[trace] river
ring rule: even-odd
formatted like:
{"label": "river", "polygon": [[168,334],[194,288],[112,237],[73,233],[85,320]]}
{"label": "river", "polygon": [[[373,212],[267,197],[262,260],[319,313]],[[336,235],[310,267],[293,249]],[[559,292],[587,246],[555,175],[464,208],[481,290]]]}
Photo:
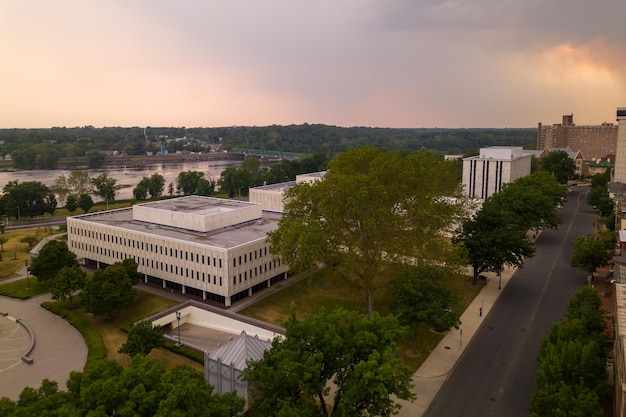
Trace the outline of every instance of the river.
{"label": "river", "polygon": [[[215,181],[219,179],[223,170],[229,167],[240,167],[242,160],[212,160],[210,161],[200,161],[177,163],[169,163],[155,164],[138,167],[112,167],[105,170],[90,170],[90,176],[94,178],[104,172],[117,181],[117,185],[121,186],[116,195],[116,200],[131,199],[133,190],[142,178],[157,173],[163,176],[165,180],[164,194],[167,194],[169,183],[174,182],[181,171],[199,171],[204,173],[204,178]],[[0,187],[4,187],[9,181],[19,180],[19,182],[38,181],[52,188],[56,179],[62,175],[68,176],[72,170],[21,170],[9,172],[0,172]],[[97,201],[95,195],[93,201]]]}

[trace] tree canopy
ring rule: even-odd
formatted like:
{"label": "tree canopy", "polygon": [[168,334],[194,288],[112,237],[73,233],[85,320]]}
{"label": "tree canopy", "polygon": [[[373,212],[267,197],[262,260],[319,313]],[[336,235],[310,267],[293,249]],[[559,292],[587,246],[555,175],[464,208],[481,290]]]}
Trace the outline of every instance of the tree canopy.
{"label": "tree canopy", "polygon": [[62,268],[69,267],[78,266],[75,254],[70,251],[65,241],[55,239],[48,242],[42,247],[37,257],[32,262],[29,268],[32,274],[36,276],[39,281],[45,281],[54,279]]}
{"label": "tree canopy", "polygon": [[535,387],[531,396],[530,417],[551,416],[593,416],[600,417],[604,415],[602,402],[605,395],[607,375],[606,364],[606,340],[604,314],[598,294],[591,286],[586,286],[575,295],[569,303],[565,320],[552,325],[549,335],[543,340],[538,359],[538,367],[535,380]]}
{"label": "tree canopy", "polygon": [[[252,383],[255,408],[268,415],[331,416],[365,415],[378,416],[392,416],[400,407],[394,399],[412,399],[411,386],[411,371],[403,365],[397,355],[395,344],[406,332],[393,315],[384,317],[374,312],[370,317],[341,309],[329,311],[322,308],[318,313],[301,320],[297,319],[294,310],[285,324],[286,335],[284,339],[276,338],[261,360],[250,362],[242,378]],[[336,388],[331,394],[329,385],[332,381]]]}
{"label": "tree canopy", "polygon": [[4,194],[0,199],[0,208],[4,214],[10,215],[16,218],[40,216],[48,212],[55,213],[57,202],[53,192],[48,187],[42,183],[37,181],[20,182],[16,180],[10,181],[4,186],[3,190]]}
{"label": "tree canopy", "polygon": [[52,298],[58,300],[64,300],[68,297],[71,305],[73,302],[73,295],[78,291],[83,289],[87,281],[87,274],[83,271],[81,267],[77,265],[71,266],[64,266],[56,275],[53,282],[53,286],[51,290]]}
{"label": "tree canopy", "polygon": [[115,263],[101,270],[96,270],[91,278],[87,283],[81,293],[81,299],[87,310],[95,315],[102,315],[111,316],[123,305],[136,297],[136,293],[132,286],[137,284],[141,276],[137,271],[137,264],[131,259],[125,259],[124,261]]}
{"label": "tree canopy", "polygon": [[204,177],[204,173],[199,171],[183,171],[178,174],[176,181],[176,187],[177,191],[181,192],[185,195],[195,194],[198,187],[199,180]]}
{"label": "tree canopy", "polygon": [[549,174],[554,176],[559,183],[564,184],[574,177],[575,163],[565,151],[560,150],[556,151],[552,151],[540,159],[540,169],[547,172]]}
{"label": "tree canopy", "polygon": [[465,214],[458,182],[450,164],[425,151],[405,154],[367,147],[345,152],[332,161],[324,178],[312,184],[298,184],[287,191],[285,209],[277,230],[268,234],[272,249],[294,271],[308,270],[321,264],[333,268],[354,290],[362,293],[366,299],[368,314],[374,310],[374,294],[377,289],[389,285],[395,270],[402,264],[438,264],[454,268],[463,263],[456,249],[445,235]]}
{"label": "tree canopy", "polygon": [[544,171],[538,171],[530,175],[519,178],[512,183],[506,184],[501,191],[490,197],[494,204],[499,206],[511,216],[511,220],[517,223],[521,229],[525,231],[533,229],[554,228],[558,226],[560,220],[556,212],[556,208],[563,200],[567,192],[567,188],[558,183],[554,177]]}
{"label": "tree canopy", "polygon": [[127,354],[132,357],[136,355],[141,355],[146,356],[155,348],[162,346],[164,342],[163,335],[163,330],[161,326],[155,325],[148,321],[142,321],[138,323],[135,323],[129,331],[127,340],[120,348],[118,352]]}
{"label": "tree canopy", "polygon": [[38,389],[29,387],[23,390],[18,401],[14,402],[5,398],[0,400],[0,415],[7,417],[38,416],[93,416],[180,417],[231,417],[243,411],[245,400],[233,393],[220,395],[212,393],[212,386],[206,383],[202,374],[186,366],[179,365],[169,370],[159,363],[136,355],[128,367],[124,368],[116,362],[109,360],[100,361],[82,372],[72,372],[67,382],[67,391],[59,391],[57,383],[45,379]]}
{"label": "tree canopy", "polygon": [[615,232],[605,230],[593,235],[583,236],[579,236],[573,243],[575,251],[570,260],[570,264],[574,267],[582,269],[592,275],[599,268],[608,265],[614,254],[613,250],[615,246]]}
{"label": "tree canopy", "polygon": [[484,272],[493,272],[500,273],[505,265],[516,267],[522,266],[525,258],[534,255],[534,247],[527,237],[525,228],[519,226],[517,219],[508,212],[493,199],[487,199],[478,213],[471,219],[465,222],[456,240],[466,248],[469,263],[473,268],[473,283],[477,285],[479,275]]}
{"label": "tree canopy", "polygon": [[97,177],[92,179],[91,182],[95,189],[94,193],[108,203],[108,201],[114,201],[117,191],[117,185],[116,187],[117,180],[108,176],[109,175],[105,172]]}
{"label": "tree canopy", "polygon": [[402,323],[411,327],[414,332],[414,351],[417,351],[417,329],[421,323],[437,331],[444,331],[453,327],[458,328],[461,323],[458,312],[452,311],[450,306],[456,301],[454,295],[443,285],[444,270],[430,266],[423,266],[418,268],[405,271],[396,278],[394,285],[394,293],[397,300],[393,307],[393,312],[397,315]]}

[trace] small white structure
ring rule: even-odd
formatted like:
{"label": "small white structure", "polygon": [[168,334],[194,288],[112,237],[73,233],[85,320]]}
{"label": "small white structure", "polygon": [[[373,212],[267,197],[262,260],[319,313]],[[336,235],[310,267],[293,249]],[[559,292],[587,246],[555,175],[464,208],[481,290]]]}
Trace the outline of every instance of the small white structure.
{"label": "small white structure", "polygon": [[284,213],[284,195],[285,191],[297,184],[302,183],[313,183],[322,179],[326,173],[326,171],[297,175],[295,181],[286,182],[251,188],[249,191],[249,201],[252,202],[259,203],[263,210],[280,213]]}
{"label": "small white structure", "polygon": [[500,191],[504,184],[512,182],[516,179],[530,174],[531,168],[531,155],[524,152],[522,147],[493,146],[495,147],[481,148],[478,156],[469,157],[463,159],[463,174],[462,181],[465,194],[471,197],[479,198],[483,200]]}

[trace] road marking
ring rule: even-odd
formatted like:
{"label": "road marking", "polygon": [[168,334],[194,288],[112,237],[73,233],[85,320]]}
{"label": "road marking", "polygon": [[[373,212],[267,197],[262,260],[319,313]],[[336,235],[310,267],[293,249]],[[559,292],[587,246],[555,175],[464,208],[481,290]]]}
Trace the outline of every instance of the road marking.
{"label": "road marking", "polygon": [[[566,243],[569,244],[569,236],[575,220],[579,213],[579,210],[577,209],[574,216],[571,219],[565,235],[563,239],[551,266],[540,295],[531,315],[530,324],[534,322],[538,309],[539,305],[545,294],[545,292],[551,279],[556,266],[557,261],[560,257],[560,255]],[[509,366],[506,372],[501,386],[497,396],[494,401],[490,411],[490,415],[495,415],[495,407],[505,390],[505,386],[507,386],[510,375],[513,369],[513,366]],[[530,332],[523,332],[522,341],[519,343],[514,351],[513,362],[516,360],[523,345],[525,340]],[[578,208],[580,207],[580,199],[581,195],[579,193],[578,198]]]}

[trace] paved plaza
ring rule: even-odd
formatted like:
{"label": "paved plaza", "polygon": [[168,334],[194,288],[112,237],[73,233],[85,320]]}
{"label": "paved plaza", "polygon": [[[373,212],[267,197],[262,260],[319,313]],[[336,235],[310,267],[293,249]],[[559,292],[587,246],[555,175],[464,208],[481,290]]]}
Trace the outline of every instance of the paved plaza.
{"label": "paved plaza", "polygon": [[[5,317],[0,316],[0,358],[0,396],[16,400],[26,386],[38,388],[44,378],[57,381],[61,390],[66,388],[65,383],[71,371],[82,371],[86,362],[87,354],[87,347],[80,333],[66,321],[41,307],[40,303],[50,300],[50,294],[26,300],[21,300],[0,296],[0,312],[9,314]],[[34,361],[30,365],[20,359],[28,351],[31,341],[27,331],[21,326],[16,324],[13,319],[21,319],[32,331],[35,338],[34,348],[29,356]]]}

